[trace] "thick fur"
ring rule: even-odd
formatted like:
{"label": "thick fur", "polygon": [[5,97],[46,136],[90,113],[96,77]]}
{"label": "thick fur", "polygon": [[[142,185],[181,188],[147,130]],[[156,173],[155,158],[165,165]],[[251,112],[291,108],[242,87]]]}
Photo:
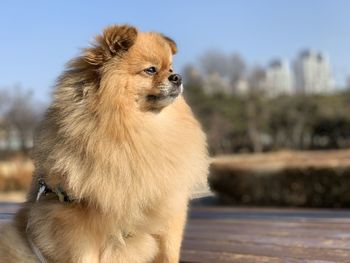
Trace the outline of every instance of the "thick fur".
{"label": "thick fur", "polygon": [[[175,42],[169,38],[157,33],[141,33],[134,27],[124,25],[107,27],[90,48],[83,50],[82,55],[71,61],[57,82],[53,101],[36,136],[34,150],[35,172],[31,189],[26,202],[13,221],[2,228],[0,235],[0,263],[38,262],[27,241],[31,240],[49,262],[89,262],[93,263],[122,262],[178,262],[180,248],[188,201],[191,191],[196,184],[205,182],[208,163],[205,136],[182,96],[157,100],[147,100],[149,95],[167,94],[169,85],[168,77],[172,70],[172,56],[177,50]],[[39,201],[35,201],[38,190],[38,178],[44,178],[49,187],[61,186],[75,201],[71,203],[62,203],[53,195],[42,196]],[[154,65],[158,70],[154,76],[147,75],[143,69]]]}

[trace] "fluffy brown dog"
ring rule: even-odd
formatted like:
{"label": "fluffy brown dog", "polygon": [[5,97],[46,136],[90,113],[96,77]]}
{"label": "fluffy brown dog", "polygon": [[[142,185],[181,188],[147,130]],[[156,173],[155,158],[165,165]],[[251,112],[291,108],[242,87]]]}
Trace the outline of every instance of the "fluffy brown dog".
{"label": "fluffy brown dog", "polygon": [[180,75],[174,74],[172,67],[172,56],[176,51],[176,44],[170,39],[158,33],[141,33],[132,26],[109,26],[96,40],[92,47],[85,49],[81,56],[71,61],[57,83],[52,104],[49,108],[36,137],[34,150],[35,172],[32,186],[26,203],[12,222],[2,229],[0,235],[0,262],[12,263],[35,262],[102,262],[178,262],[181,241],[190,191],[196,183],[205,181],[208,163],[205,136],[181,95],[182,83]]}

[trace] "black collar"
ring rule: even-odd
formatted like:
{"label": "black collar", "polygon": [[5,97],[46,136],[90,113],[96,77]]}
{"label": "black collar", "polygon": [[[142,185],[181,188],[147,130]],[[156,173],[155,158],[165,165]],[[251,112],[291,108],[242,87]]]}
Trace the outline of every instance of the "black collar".
{"label": "black collar", "polygon": [[39,188],[37,196],[36,201],[39,201],[40,197],[44,194],[46,197],[46,195],[51,193],[56,195],[61,203],[62,202],[70,203],[74,201],[74,199],[70,198],[67,193],[63,190],[61,186],[58,186],[52,189],[49,187],[48,187],[43,178],[41,178],[38,180],[39,186]]}

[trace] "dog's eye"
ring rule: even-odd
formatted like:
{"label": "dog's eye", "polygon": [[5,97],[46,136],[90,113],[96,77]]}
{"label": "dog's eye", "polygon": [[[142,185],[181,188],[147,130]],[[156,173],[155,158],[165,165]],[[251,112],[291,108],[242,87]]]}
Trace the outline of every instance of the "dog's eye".
{"label": "dog's eye", "polygon": [[152,75],[156,74],[157,72],[156,68],[152,66],[152,67],[147,68],[144,70],[147,74]]}
{"label": "dog's eye", "polygon": [[173,69],[169,69],[169,72],[172,73],[173,73]]}

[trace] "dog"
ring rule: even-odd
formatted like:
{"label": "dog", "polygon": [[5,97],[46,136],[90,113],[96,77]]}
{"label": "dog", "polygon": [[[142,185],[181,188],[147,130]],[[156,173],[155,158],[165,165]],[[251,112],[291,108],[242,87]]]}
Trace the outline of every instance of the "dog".
{"label": "dog", "polygon": [[104,29],[103,33],[97,36],[91,46],[82,50],[81,54],[69,62],[55,85],[53,99],[36,133],[34,140],[33,157],[35,168],[33,179],[26,201],[13,220],[0,230],[0,262],[12,263],[35,262],[72,263],[87,262],[92,263],[125,262],[129,263],[148,262],[179,262],[180,249],[189,199],[194,186],[206,182],[208,167],[208,159],[205,135],[182,96],[182,77],[174,72],[171,59],[177,51],[176,43],[170,38],[155,32],[141,32],[131,25],[113,25]]}

